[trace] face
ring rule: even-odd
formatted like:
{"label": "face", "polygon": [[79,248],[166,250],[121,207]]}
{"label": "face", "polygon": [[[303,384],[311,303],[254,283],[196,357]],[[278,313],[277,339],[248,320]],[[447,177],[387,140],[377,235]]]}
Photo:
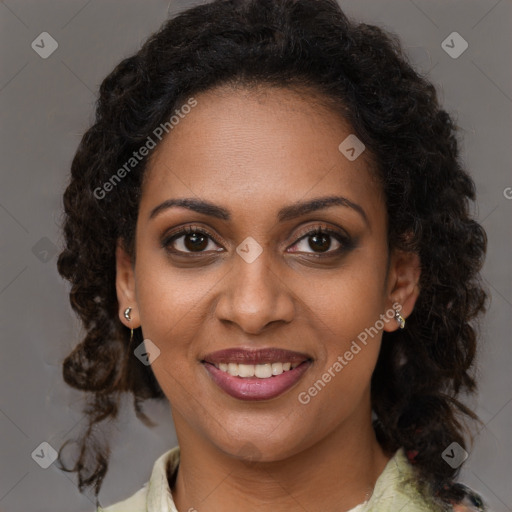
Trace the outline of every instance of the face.
{"label": "face", "polygon": [[[160,350],[151,367],[171,405],[179,439],[193,436],[228,454],[237,454],[250,442],[265,460],[280,460],[337,432],[355,436],[370,420],[370,380],[378,356],[383,329],[391,332],[399,326],[392,315],[392,303],[401,303],[403,317],[411,312],[417,294],[418,264],[412,256],[388,251],[385,198],[371,171],[367,151],[351,162],[337,147],[353,132],[338,115],[287,89],[256,89],[216,89],[196,96],[197,104],[172,130],[153,153],[144,181],[136,230],[136,258],[134,267],[120,246],[117,251],[117,286],[121,319],[128,327],[142,326],[143,336]],[[132,321],[126,322],[122,313],[127,306],[133,306]],[[188,206],[174,203],[186,199]]]}

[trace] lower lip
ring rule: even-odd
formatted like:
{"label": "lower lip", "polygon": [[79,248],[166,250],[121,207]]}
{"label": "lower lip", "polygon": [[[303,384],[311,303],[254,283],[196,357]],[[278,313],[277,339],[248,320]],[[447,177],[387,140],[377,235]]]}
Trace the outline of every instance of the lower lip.
{"label": "lower lip", "polygon": [[302,363],[295,368],[284,372],[280,375],[262,379],[255,377],[235,377],[215,367],[213,364],[205,362],[203,364],[216,384],[229,395],[237,399],[250,401],[263,400],[268,400],[277,397],[295,385],[310,366],[311,362],[309,360]]}

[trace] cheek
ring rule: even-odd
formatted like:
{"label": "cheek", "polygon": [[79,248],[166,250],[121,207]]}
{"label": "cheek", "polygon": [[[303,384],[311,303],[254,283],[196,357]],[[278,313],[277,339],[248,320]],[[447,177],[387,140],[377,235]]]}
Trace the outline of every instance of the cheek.
{"label": "cheek", "polygon": [[[385,298],[382,292],[385,267],[371,262],[366,263],[364,256],[357,255],[356,260],[358,264],[348,265],[340,270],[328,281],[313,281],[305,287],[303,295],[308,306],[307,310],[313,312],[308,316],[314,324],[309,327],[317,333],[319,350],[316,370],[308,381],[301,386],[300,391],[305,393],[304,400],[311,404],[316,413],[327,416],[342,416],[348,413],[362,398],[370,383],[371,377],[379,354],[383,323],[380,316],[385,313]],[[338,403],[337,408],[330,408],[330,403]]]}
{"label": "cheek", "polygon": [[182,383],[192,382],[196,361],[194,340],[199,338],[198,332],[205,313],[201,306],[202,288],[196,279],[188,280],[184,278],[184,274],[171,273],[168,269],[154,267],[141,269],[137,298],[140,310],[140,317],[144,338],[152,341],[160,351],[159,355],[152,363],[152,371],[170,403],[179,408],[187,407],[190,400],[190,386]]}
{"label": "cheek", "polygon": [[160,260],[154,261],[140,257],[141,265],[136,269],[137,283],[137,299],[141,323],[143,327],[145,336],[154,338],[163,344],[178,343],[180,338],[177,334],[191,325],[201,309],[201,304],[209,287],[200,276],[193,276],[186,271],[171,270],[167,264]]}
{"label": "cheek", "polygon": [[330,346],[334,345],[339,351],[368,328],[372,327],[384,312],[386,301],[384,290],[385,262],[380,262],[376,265],[374,259],[367,258],[362,252],[354,255],[349,262],[337,271],[330,274],[328,278],[302,280],[296,295],[301,297],[310,312],[310,318],[318,323],[331,338]]}
{"label": "cheek", "polygon": [[199,338],[198,332],[201,324],[204,320],[205,313],[200,303],[202,297],[205,293],[200,293],[202,288],[196,286],[195,280],[187,285],[183,279],[171,278],[164,271],[158,272],[153,269],[147,273],[141,272],[137,298],[140,306],[140,316],[144,338],[152,341],[160,351],[157,358],[152,362],[152,370],[162,389],[171,403],[185,403],[190,399],[187,394],[186,389],[182,389],[181,383],[191,381],[197,363],[194,351],[194,341]]}
{"label": "cheek", "polygon": [[316,419],[321,425],[322,432],[328,432],[353,414],[370,396],[371,377],[379,355],[381,339],[381,332],[379,331],[369,336],[365,330],[360,331],[359,326],[362,320],[352,319],[352,326],[340,318],[338,326],[338,336],[331,333],[331,338],[327,340],[325,357],[318,360],[315,370],[304,382],[297,391],[296,398],[298,406],[305,416]]}

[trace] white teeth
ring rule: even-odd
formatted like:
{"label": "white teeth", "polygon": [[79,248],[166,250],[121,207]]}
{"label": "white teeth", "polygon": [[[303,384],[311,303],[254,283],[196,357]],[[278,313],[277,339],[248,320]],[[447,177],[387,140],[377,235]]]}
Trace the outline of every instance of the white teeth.
{"label": "white teeth", "polygon": [[272,366],[272,375],[281,375],[279,374],[283,373],[283,364],[279,362],[277,363],[272,363],[271,368]]}
{"label": "white teeth", "polygon": [[287,362],[285,363],[277,362],[275,363],[255,364],[220,363],[214,365],[222,371],[234,376],[245,377],[255,377],[263,379],[280,375],[285,372],[295,368],[300,364],[299,362],[293,363]]}
{"label": "white teeth", "polygon": [[254,375],[259,378],[267,378],[271,377],[273,373],[272,370],[272,365],[268,363],[269,364],[263,364],[255,365],[255,368]]}
{"label": "white teeth", "polygon": [[255,365],[238,364],[238,376],[243,377],[253,377],[255,373]]}
{"label": "white teeth", "polygon": [[238,364],[234,363],[229,363],[227,366],[229,367],[226,369],[220,368],[224,370],[222,371],[227,371],[230,375],[234,376],[238,376]]}

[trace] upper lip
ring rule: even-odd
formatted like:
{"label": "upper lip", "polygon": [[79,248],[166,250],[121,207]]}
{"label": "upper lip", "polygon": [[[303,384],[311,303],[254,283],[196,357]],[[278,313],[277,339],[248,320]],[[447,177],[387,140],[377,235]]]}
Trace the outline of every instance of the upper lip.
{"label": "upper lip", "polygon": [[258,364],[282,362],[301,363],[311,358],[307,354],[276,348],[251,349],[235,348],[230,349],[226,349],[214,352],[207,355],[203,358],[203,362],[208,362],[213,364],[226,363],[253,364]]}

